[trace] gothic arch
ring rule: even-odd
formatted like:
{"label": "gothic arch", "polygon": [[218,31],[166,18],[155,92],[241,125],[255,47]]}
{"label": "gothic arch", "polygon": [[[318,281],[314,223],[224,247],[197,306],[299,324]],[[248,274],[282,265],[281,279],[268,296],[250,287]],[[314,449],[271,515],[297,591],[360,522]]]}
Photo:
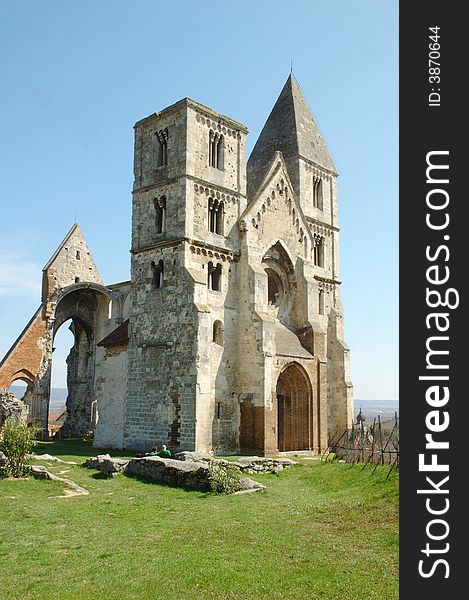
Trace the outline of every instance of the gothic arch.
{"label": "gothic arch", "polygon": [[11,386],[14,382],[20,380],[27,384],[28,391],[31,391],[33,387],[35,378],[31,372],[26,369],[21,369],[12,375],[11,377],[9,386]]}
{"label": "gothic arch", "polygon": [[309,450],[312,448],[313,432],[312,389],[310,378],[301,365],[296,362],[290,362],[283,368],[278,377],[276,387],[278,447],[279,451]]}
{"label": "gothic arch", "polygon": [[292,325],[293,311],[297,296],[297,283],[294,265],[290,254],[282,242],[278,240],[268,248],[263,257],[262,262],[263,267],[267,276],[267,302],[268,306],[276,310],[278,319],[288,325]]}

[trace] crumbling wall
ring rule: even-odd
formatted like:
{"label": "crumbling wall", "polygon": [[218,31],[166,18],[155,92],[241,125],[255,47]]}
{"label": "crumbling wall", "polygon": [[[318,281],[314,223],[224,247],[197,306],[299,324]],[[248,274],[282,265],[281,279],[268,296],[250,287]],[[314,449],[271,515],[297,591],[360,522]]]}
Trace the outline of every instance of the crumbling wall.
{"label": "crumbling wall", "polygon": [[21,400],[17,399],[15,395],[9,392],[0,392],[0,428],[6,420],[10,418],[11,419],[18,423],[24,423],[27,421],[28,411],[28,407]]}

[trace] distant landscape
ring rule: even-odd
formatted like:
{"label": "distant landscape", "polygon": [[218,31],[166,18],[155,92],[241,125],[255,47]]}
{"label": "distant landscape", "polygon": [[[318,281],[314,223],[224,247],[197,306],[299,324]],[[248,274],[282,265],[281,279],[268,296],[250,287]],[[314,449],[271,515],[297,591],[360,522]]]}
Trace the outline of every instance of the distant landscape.
{"label": "distant landscape", "polygon": [[361,408],[367,422],[371,422],[379,415],[381,420],[384,421],[389,420],[394,418],[396,411],[399,418],[399,400],[366,400],[354,399],[355,418]]}
{"label": "distant landscape", "polygon": [[[386,421],[394,418],[395,412],[399,415],[399,400],[366,400],[354,399],[354,416],[356,416],[361,408],[367,422],[372,422],[379,414],[382,421]],[[61,388],[52,388],[51,393],[50,413],[60,415],[65,409],[65,404],[67,396],[67,389]],[[25,387],[16,386],[12,386],[11,390],[19,399],[23,396],[25,391]]]}
{"label": "distant landscape", "polygon": [[[49,407],[49,414],[57,417],[62,414],[65,409],[65,404],[67,396],[67,389],[61,388],[51,388],[51,399]],[[24,396],[27,387],[19,386],[11,386],[10,391],[15,394],[16,397],[20,399]]]}

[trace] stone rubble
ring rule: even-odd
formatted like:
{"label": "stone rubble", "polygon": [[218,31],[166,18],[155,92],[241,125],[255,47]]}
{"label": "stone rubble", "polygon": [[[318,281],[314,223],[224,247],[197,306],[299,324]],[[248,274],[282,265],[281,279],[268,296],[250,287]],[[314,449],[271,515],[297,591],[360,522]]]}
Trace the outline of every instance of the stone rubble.
{"label": "stone rubble", "polygon": [[108,454],[100,455],[88,459],[81,465],[86,467],[95,469],[100,471],[104,477],[111,477],[125,470],[129,462],[129,460],[113,458]]}
{"label": "stone rubble", "polygon": [[[200,491],[210,491],[210,485],[208,461],[197,461],[168,459],[155,456],[139,458],[128,460],[113,458],[106,454],[88,459],[81,465],[98,470],[107,477],[121,473],[151,482]],[[256,491],[266,490],[265,486],[248,478],[242,478],[239,482],[239,492]],[[232,465],[234,464],[228,461],[216,461]]]}
{"label": "stone rubble", "polygon": [[28,413],[28,406],[20,400],[11,392],[0,392],[0,427],[9,418],[13,419],[18,423],[24,423],[27,421]]}
{"label": "stone rubble", "polygon": [[252,456],[240,458],[234,462],[216,458],[207,453],[199,452],[181,452],[174,455],[175,459],[181,461],[203,462],[206,463],[215,462],[219,464],[233,465],[239,468],[241,472],[254,473],[276,473],[297,463],[291,459],[285,458],[273,458]]}
{"label": "stone rubble", "polygon": [[47,454],[41,454],[39,455],[33,454],[32,457],[35,460],[43,460],[47,461],[58,462],[66,464],[78,464],[74,461],[65,461],[59,458],[46,453]]}

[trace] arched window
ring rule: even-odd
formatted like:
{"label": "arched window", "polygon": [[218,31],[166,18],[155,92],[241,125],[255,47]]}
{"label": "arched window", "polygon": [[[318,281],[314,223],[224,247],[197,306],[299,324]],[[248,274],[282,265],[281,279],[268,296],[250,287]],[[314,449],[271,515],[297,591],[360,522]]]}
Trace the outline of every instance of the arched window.
{"label": "arched window", "polygon": [[164,270],[164,265],[163,260],[159,260],[157,265],[154,260],[151,262],[152,278],[152,289],[159,289],[163,286]]}
{"label": "arched window", "polygon": [[324,267],[324,236],[315,236],[315,243],[313,251],[313,260],[315,265],[320,267]]}
{"label": "arched window", "polygon": [[321,210],[323,209],[323,205],[322,184],[322,180],[318,177],[313,177],[313,206]]}
{"label": "arched window", "polygon": [[324,291],[325,290],[321,289],[319,291],[319,303],[318,301],[319,309],[319,313],[320,315],[324,315],[325,313],[325,296]]}
{"label": "arched window", "polygon": [[218,234],[223,236],[224,216],[224,204],[218,200],[209,197],[208,204],[208,228],[210,232]]}
{"label": "arched window", "polygon": [[160,234],[165,231],[166,221],[166,196],[162,196],[159,198],[155,198],[153,202],[154,202],[155,212],[155,230],[156,234]]}
{"label": "arched window", "polygon": [[158,141],[157,150],[157,167],[163,166],[167,165],[168,160],[167,159],[167,148],[168,132],[168,128],[156,132],[156,136]]}
{"label": "arched window", "polygon": [[224,169],[224,138],[222,134],[216,133],[212,130],[210,130],[209,135],[209,166],[222,170]]}
{"label": "arched window", "polygon": [[208,271],[207,275],[208,281],[208,288],[214,291],[221,291],[221,281],[222,265],[220,264],[214,265],[211,261],[208,264]]}
{"label": "arched window", "polygon": [[218,345],[223,347],[224,341],[224,330],[222,321],[218,320],[216,320],[213,324],[213,330],[212,341]]}

